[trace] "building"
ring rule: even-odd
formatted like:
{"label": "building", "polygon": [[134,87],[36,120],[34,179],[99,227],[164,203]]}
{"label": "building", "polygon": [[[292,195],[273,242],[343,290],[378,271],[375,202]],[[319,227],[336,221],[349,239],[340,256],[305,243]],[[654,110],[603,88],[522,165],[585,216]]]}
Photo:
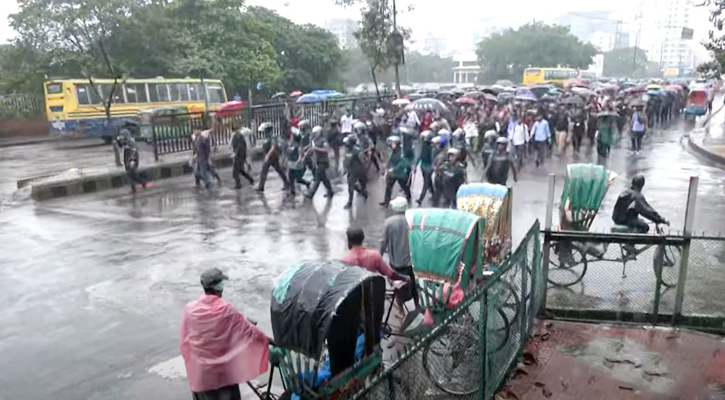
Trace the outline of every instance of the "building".
{"label": "building", "polygon": [[446,40],[447,39],[443,38],[427,37],[424,42],[423,52],[427,54],[431,54],[441,56],[446,53]]}
{"label": "building", "polygon": [[476,54],[473,52],[465,52],[461,53],[453,54],[454,65],[452,69],[453,73],[453,83],[468,83],[475,84],[478,79],[478,75],[481,70]]}
{"label": "building", "polygon": [[[639,0],[638,8],[635,14],[639,17],[636,23],[638,28],[637,41],[640,47],[645,50],[649,61],[659,63],[661,71],[671,66],[682,69],[694,68],[697,61],[698,48],[700,46],[698,38],[703,38],[710,27],[707,15],[707,10],[703,7],[697,7],[689,0]],[[696,38],[692,39],[683,38],[683,28],[694,28]]]}
{"label": "building", "polygon": [[356,43],[356,40],[353,33],[358,29],[358,23],[351,19],[332,19],[325,22],[325,29],[329,31],[337,37],[340,48],[347,49],[354,47]]}
{"label": "building", "polygon": [[588,12],[572,12],[563,15],[556,20],[557,24],[569,27],[572,34],[576,36],[583,42],[593,42],[597,33],[601,39],[604,34],[612,34],[612,47],[617,30],[618,20],[612,17],[611,11],[590,11]]}
{"label": "building", "polygon": [[600,52],[606,52],[610,51],[615,48],[616,33],[601,31],[595,31],[591,36],[590,43],[591,43],[598,48]]}

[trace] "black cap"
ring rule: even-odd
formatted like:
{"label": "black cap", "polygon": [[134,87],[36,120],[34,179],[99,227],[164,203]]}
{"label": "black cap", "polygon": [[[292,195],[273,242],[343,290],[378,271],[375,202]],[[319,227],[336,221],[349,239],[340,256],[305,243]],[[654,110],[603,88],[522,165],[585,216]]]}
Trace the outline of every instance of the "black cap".
{"label": "black cap", "polygon": [[215,285],[224,280],[229,280],[228,276],[223,273],[220,269],[216,268],[211,268],[206,270],[201,274],[200,281],[203,288],[211,288]]}

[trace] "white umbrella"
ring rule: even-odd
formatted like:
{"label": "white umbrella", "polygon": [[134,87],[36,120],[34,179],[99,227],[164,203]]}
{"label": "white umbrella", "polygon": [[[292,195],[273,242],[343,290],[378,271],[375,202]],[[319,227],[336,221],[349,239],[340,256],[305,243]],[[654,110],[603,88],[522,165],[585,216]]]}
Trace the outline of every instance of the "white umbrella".
{"label": "white umbrella", "polygon": [[395,100],[392,103],[392,105],[397,106],[406,106],[410,104],[410,99],[400,98]]}

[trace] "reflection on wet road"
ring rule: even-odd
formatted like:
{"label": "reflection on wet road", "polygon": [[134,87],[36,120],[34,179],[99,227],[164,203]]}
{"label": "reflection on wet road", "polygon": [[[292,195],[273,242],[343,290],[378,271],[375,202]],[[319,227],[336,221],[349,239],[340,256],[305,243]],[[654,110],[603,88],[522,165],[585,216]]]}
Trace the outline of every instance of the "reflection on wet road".
{"label": "reflection on wet road", "polygon": [[[230,171],[224,169],[225,187],[214,193],[196,192],[189,176],[156,183],[156,187],[134,197],[121,190],[40,203],[25,202],[0,212],[0,372],[0,398],[43,399],[117,399],[140,398],[175,399],[189,396],[183,379],[168,380],[146,370],[178,356],[178,324],[183,304],[199,295],[198,273],[213,265],[226,271],[231,278],[224,296],[271,334],[268,300],[273,281],[288,266],[302,260],[340,257],[346,251],[345,229],[353,223],[364,228],[369,246],[377,247],[385,214],[376,203],[382,199],[382,178],[373,183],[371,198],[366,203],[359,199],[350,213],[342,208],[347,199],[344,184],[336,182],[336,196],[328,203],[319,194],[314,202],[285,199],[278,179],[272,175],[264,195],[252,192],[248,186],[239,192],[230,189]],[[637,157],[624,148],[613,149],[609,167],[620,175],[609,191],[592,229],[607,230],[615,198],[637,172],[646,175],[645,193],[650,203],[672,222],[673,228],[682,227],[689,175],[701,175],[695,228],[716,233],[725,227],[725,177],[722,170],[701,161],[681,147],[678,129],[653,133],[644,143],[644,151]],[[558,198],[568,158],[554,158],[538,169],[527,164],[518,183],[513,185],[514,213],[514,241],[518,243],[536,218],[544,219],[547,175],[552,170],[557,173]],[[423,183],[417,176],[414,192],[419,192]],[[588,163],[594,151],[579,160]],[[468,177],[474,180],[481,174],[471,171]]]}

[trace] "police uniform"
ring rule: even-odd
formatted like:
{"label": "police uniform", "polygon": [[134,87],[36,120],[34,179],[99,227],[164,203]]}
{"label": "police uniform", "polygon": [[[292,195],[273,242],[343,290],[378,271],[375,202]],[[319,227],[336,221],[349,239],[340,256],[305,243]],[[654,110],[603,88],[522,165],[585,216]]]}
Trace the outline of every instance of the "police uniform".
{"label": "police uniform", "polygon": [[344,166],[347,174],[348,196],[348,201],[345,208],[350,208],[352,205],[354,193],[357,190],[363,197],[367,198],[365,165],[363,159],[363,151],[356,143],[355,137],[349,137],[345,139],[345,151]]}
{"label": "police uniform", "polygon": [[[389,156],[387,164],[386,189],[384,201],[380,204],[387,207],[391,199],[393,186],[397,182],[400,187],[404,192],[407,199],[410,201],[411,197],[410,186],[410,181],[411,163],[405,158],[403,149],[398,140],[394,140],[391,142],[399,144],[393,149]],[[389,140],[394,138],[392,136]]]}
{"label": "police uniform", "polygon": [[250,174],[245,169],[247,154],[247,144],[245,134],[249,129],[239,130],[234,132],[231,142],[231,145],[234,159],[233,160],[233,178],[235,182],[235,188],[241,188],[241,176],[243,176],[249,181],[250,185],[254,185],[254,181]]}
{"label": "police uniform", "polygon": [[259,185],[256,191],[264,191],[267,176],[270,166],[278,173],[284,184],[284,188],[287,189],[290,185],[286,175],[284,173],[280,164],[278,139],[276,136],[272,136],[271,125],[263,127],[266,138],[263,146],[263,150],[265,154],[265,160],[261,169]]}
{"label": "police uniform", "polygon": [[288,177],[290,183],[291,191],[293,195],[296,193],[296,183],[300,183],[309,188],[311,183],[303,178],[305,171],[305,162],[300,158],[302,149],[301,144],[302,137],[298,134],[294,134],[287,149]]}
{"label": "police uniform", "polygon": [[305,195],[309,198],[313,197],[321,182],[327,190],[326,197],[332,197],[333,193],[332,186],[327,174],[327,170],[330,165],[328,150],[329,145],[325,136],[322,131],[322,128],[318,126],[313,129],[313,136],[311,146],[312,155],[314,163],[314,180],[309,192]]}

